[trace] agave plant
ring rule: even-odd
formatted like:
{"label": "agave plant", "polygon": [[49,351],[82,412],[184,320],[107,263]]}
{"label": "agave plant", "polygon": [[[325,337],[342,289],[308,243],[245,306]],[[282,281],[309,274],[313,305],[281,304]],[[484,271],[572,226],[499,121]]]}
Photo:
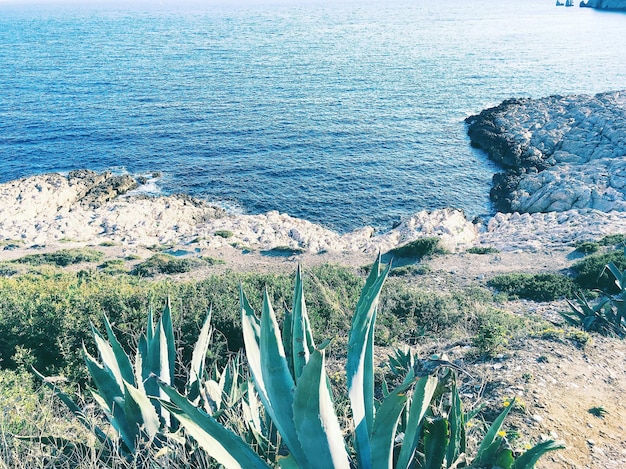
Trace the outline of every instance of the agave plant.
{"label": "agave plant", "polygon": [[[342,428],[334,408],[334,401],[325,367],[325,353],[330,341],[315,346],[304,299],[301,272],[297,270],[292,311],[285,314],[282,333],[266,291],[261,316],[257,318],[242,290],[241,295],[241,313],[246,355],[256,391],[264,411],[278,431],[278,457],[273,460],[253,449],[243,438],[223,426],[212,416],[198,408],[191,401],[162,380],[159,384],[169,398],[161,404],[179,419],[186,432],[211,456],[226,468],[265,468],[279,466],[284,469],[307,468],[398,468],[420,467],[437,469],[468,466],[469,459],[466,454],[465,423],[468,418],[463,412],[455,377],[451,380],[450,403],[444,410],[439,370],[452,367],[444,360],[430,360],[418,363],[405,355],[397,355],[398,370],[405,370],[400,384],[391,391],[385,390],[383,399],[375,399],[373,337],[380,293],[391,266],[382,269],[379,258],[372,269],[356,306],[348,343],[346,373],[354,432]],[[546,452],[563,447],[552,441],[541,443],[516,459],[499,432],[510,407],[498,417],[485,436],[472,463],[473,467],[499,466],[508,469],[530,468]],[[257,421],[253,426],[261,432],[261,426]]]}
{"label": "agave plant", "polygon": [[593,331],[609,335],[615,335],[619,337],[626,337],[626,270],[621,272],[615,264],[611,262],[605,266],[602,272],[608,271],[614,278],[615,283],[619,290],[619,293],[615,295],[604,295],[595,305],[590,303],[582,294],[577,294],[575,303],[568,301],[571,311],[567,312],[560,312],[561,316],[570,324],[588,331]]}
{"label": "agave plant", "polygon": [[[120,344],[106,315],[104,321],[108,342],[92,324],[92,330],[101,363],[83,347],[84,358],[93,383],[92,395],[119,436],[119,441],[112,441],[105,431],[86,418],[82,410],[69,396],[61,391],[54,383],[37,373],[43,380],[79,419],[92,431],[108,452],[119,449],[123,455],[132,456],[139,450],[152,446],[160,447],[164,445],[168,434],[176,430],[178,423],[162,404],[168,397],[158,382],[174,386],[175,346],[169,298],[162,314],[155,327],[152,311],[148,315],[146,331],[139,338],[134,364]],[[219,384],[205,379],[205,358],[211,338],[210,317],[209,311],[195,345],[189,370],[189,376],[183,392],[192,403],[210,408],[210,390],[217,386],[220,391],[224,391],[224,379]]]}

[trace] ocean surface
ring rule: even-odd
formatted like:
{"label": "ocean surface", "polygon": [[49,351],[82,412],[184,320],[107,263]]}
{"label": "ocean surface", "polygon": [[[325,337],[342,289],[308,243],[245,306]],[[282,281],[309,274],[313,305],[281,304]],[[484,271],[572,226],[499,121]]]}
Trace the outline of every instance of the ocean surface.
{"label": "ocean surface", "polygon": [[589,93],[626,89],[626,14],[560,7],[552,0],[459,0],[212,2],[207,3],[117,4],[30,5],[0,0],[0,182],[40,173],[85,168],[140,174],[163,173],[149,189],[161,193],[189,193],[245,214],[277,210],[344,232],[367,224],[385,230],[401,218],[420,210],[453,206],[473,216],[492,213],[488,195],[495,166],[469,145],[464,118],[511,97],[541,97],[554,94]]}

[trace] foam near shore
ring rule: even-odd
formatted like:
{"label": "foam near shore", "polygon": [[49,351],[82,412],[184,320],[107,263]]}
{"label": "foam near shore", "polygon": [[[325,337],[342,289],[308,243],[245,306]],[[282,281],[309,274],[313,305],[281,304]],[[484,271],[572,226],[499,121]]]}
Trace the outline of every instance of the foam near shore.
{"label": "foam near shore", "polygon": [[[499,213],[486,220],[469,220],[460,209],[447,209],[417,212],[389,232],[378,234],[369,226],[348,233],[340,234],[317,224],[274,211],[256,215],[234,215],[200,200],[178,195],[153,197],[126,194],[137,184],[127,180],[121,184],[118,176],[107,173],[100,174],[90,171],[76,171],[68,175],[48,174],[29,177],[0,185],[0,239],[19,241],[21,246],[43,245],[50,246],[69,241],[83,245],[111,242],[137,247],[164,244],[183,246],[193,243],[197,247],[215,250],[230,249],[270,250],[279,247],[287,247],[311,253],[323,252],[377,254],[419,238],[437,236],[450,251],[462,251],[472,246],[489,246],[505,251],[528,251],[561,247],[577,241],[594,239],[607,234],[626,232],[626,214],[622,212],[604,212],[588,209],[556,213],[514,214]],[[11,251],[5,249],[3,258],[12,257]]]}

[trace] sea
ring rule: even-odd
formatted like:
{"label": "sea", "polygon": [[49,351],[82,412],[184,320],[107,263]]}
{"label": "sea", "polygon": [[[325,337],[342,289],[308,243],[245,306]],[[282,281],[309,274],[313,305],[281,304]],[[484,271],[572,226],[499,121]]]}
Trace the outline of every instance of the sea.
{"label": "sea", "polygon": [[416,211],[448,207],[462,208],[470,218],[493,213],[488,194],[496,168],[482,151],[471,148],[464,119],[509,98],[594,93],[626,89],[626,14],[555,6],[554,0],[364,0],[141,2],[76,1],[69,3],[0,0],[0,183],[36,174],[85,168],[149,176],[144,192],[159,194],[185,193],[207,200],[236,213],[262,213],[273,209],[344,232],[369,224],[382,232]]}

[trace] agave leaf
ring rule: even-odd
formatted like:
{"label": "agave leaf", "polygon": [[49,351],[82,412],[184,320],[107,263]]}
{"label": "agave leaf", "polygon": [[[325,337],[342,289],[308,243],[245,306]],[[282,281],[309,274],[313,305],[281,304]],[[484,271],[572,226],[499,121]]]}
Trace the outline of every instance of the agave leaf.
{"label": "agave leaf", "polygon": [[[494,454],[494,443],[505,419],[508,414],[514,406],[516,398],[514,398],[510,403],[493,422],[483,439],[479,447],[475,461],[476,465],[484,464],[488,458]],[[495,443],[499,445],[499,441]]]}
{"label": "agave leaf", "polygon": [[424,443],[425,469],[441,469],[445,458],[448,441],[448,422],[444,419],[436,419],[432,420],[426,420],[425,425]]}
{"label": "agave leaf", "polygon": [[162,401],[161,405],[178,418],[188,435],[192,436],[203,449],[220,464],[229,469],[266,469],[270,467],[238,436],[221,425],[211,417],[196,407],[187,399],[178,393],[175,389],[160,380],[159,384],[170,401]]}
{"label": "agave leaf", "polygon": [[294,364],[293,341],[293,315],[291,311],[285,306],[284,319],[283,317],[282,339],[283,345],[285,352],[290,372],[295,380]]}
{"label": "agave leaf", "polygon": [[241,287],[240,288],[240,296],[241,312],[242,330],[244,338],[245,350],[247,359],[255,384],[258,393],[266,409],[270,414],[272,420],[276,420],[273,410],[269,404],[261,370],[260,347],[259,348],[260,338],[260,322],[251,307]]}
{"label": "agave leaf", "polygon": [[91,326],[97,349],[103,364],[106,369],[110,370],[116,381],[120,389],[122,389],[124,380],[120,367],[117,361],[117,357],[110,344],[106,341],[92,324]]}
{"label": "agave leaf", "polygon": [[400,416],[406,404],[407,400],[406,391],[410,387],[411,383],[400,385],[386,397],[378,410],[373,424],[371,438],[372,467],[377,468],[387,468],[391,469],[393,466],[393,448],[396,430]]}
{"label": "agave leaf", "polygon": [[[159,322],[161,326],[161,352],[162,356],[161,367],[164,368],[163,372],[160,376],[165,382],[170,384],[174,383],[175,363],[176,354],[172,320],[170,299],[168,296],[165,307]],[[162,377],[168,374],[168,380],[166,380]],[[166,355],[163,354],[166,350]]]}
{"label": "agave leaf", "polygon": [[367,469],[372,468],[370,443],[369,439],[373,422],[373,411],[374,407],[373,394],[373,333],[375,314],[381,289],[389,271],[391,264],[380,275],[380,255],[372,269],[360,296],[352,323],[348,346],[346,369],[347,375],[348,391],[354,418],[358,462],[359,468]]}
{"label": "agave leaf", "polygon": [[276,318],[267,291],[264,294],[263,309],[261,319],[261,332],[259,346],[261,372],[267,393],[268,402],[273,410],[275,417],[274,422],[290,451],[301,465],[305,468],[307,459],[298,439],[294,422],[293,403],[295,383],[289,371]]}
{"label": "agave leaf", "polygon": [[147,396],[129,383],[124,383],[125,389],[124,412],[126,417],[129,422],[133,422],[146,433],[151,440],[156,436],[160,428],[160,422],[154,406]]}
{"label": "agave leaf", "polygon": [[299,264],[298,266],[294,291],[294,298],[292,318],[292,345],[294,378],[297,383],[304,367],[309,359],[310,351],[307,336],[311,336],[308,320],[306,306],[304,298],[302,278]]}
{"label": "agave leaf", "polygon": [[626,270],[622,273],[612,261],[606,267],[613,275],[615,279],[615,283],[620,290],[623,290],[623,286],[626,286],[625,279],[626,281]]}
{"label": "agave leaf", "polygon": [[451,392],[451,408],[448,416],[450,437],[446,456],[446,460],[450,462],[455,461],[466,451],[466,446],[465,423],[460,396],[456,380],[456,376],[453,376]]}
{"label": "agave leaf", "polygon": [[51,389],[54,395],[60,399],[79,421],[88,429],[93,432],[99,441],[105,445],[109,449],[113,447],[113,443],[99,427],[87,419],[83,411],[69,396],[58,388],[55,384],[51,382],[33,367],[32,368],[33,372],[41,379],[44,385]]}
{"label": "agave leaf", "polygon": [[195,345],[190,366],[190,370],[189,379],[187,385],[187,395],[191,401],[197,403],[200,396],[200,391],[201,381],[204,374],[205,364],[207,351],[211,340],[211,329],[210,325],[211,317],[211,309],[209,311],[200,332],[198,339]]}
{"label": "agave leaf", "polygon": [[513,469],[532,469],[538,460],[547,452],[566,448],[562,442],[556,442],[552,440],[547,440],[536,445],[518,457],[513,465]]}
{"label": "agave leaf", "polygon": [[396,466],[397,469],[405,469],[409,468],[419,442],[420,436],[421,423],[429,407],[438,384],[438,379],[436,376],[428,375],[419,379],[415,386],[412,398],[410,403],[408,419],[404,438]]}
{"label": "agave leaf", "polygon": [[123,380],[131,384],[135,384],[133,370],[129,357],[123,349],[116,336],[114,333],[108,318],[105,313],[104,318],[104,322],[107,335],[113,352],[115,357],[115,361],[119,370],[119,372]]}
{"label": "agave leaf", "polygon": [[91,377],[99,393],[107,403],[107,405],[112,409],[112,404],[115,400],[120,398],[123,399],[123,392],[118,383],[118,382],[110,369],[99,364],[88,352],[83,343],[83,353],[84,359]]}
{"label": "agave leaf", "polygon": [[344,444],[342,432],[334,409],[325,371],[325,359],[323,350],[316,350],[309,358],[308,363],[304,366],[294,395],[293,412],[297,434],[303,450],[308,456],[309,467],[313,469],[341,468],[350,469],[349,457]]}

